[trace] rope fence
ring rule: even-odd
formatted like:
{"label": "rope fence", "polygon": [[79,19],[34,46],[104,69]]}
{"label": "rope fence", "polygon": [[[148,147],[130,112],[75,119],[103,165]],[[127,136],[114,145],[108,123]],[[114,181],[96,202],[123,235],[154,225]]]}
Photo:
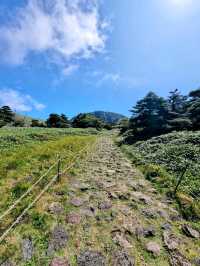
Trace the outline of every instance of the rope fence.
{"label": "rope fence", "polygon": [[[43,195],[56,181],[59,182],[62,175],[64,174],[74,166],[77,162],[77,161],[85,151],[87,155],[90,149],[92,149],[91,145],[86,145],[83,149],[79,151],[79,153],[72,157],[72,158],[69,164],[65,169],[61,171],[61,164],[63,160],[67,158],[67,156],[63,157],[59,157],[53,165],[35,182],[26,192],[9,207],[0,217],[0,221],[5,217],[20,203],[21,203],[24,198],[33,191],[34,188],[39,184],[41,180],[49,174],[51,170],[57,166],[57,173],[48,183],[43,189],[35,198],[22,212],[15,220],[6,230],[0,237],[0,244],[2,243],[11,231],[21,220],[27,213]],[[96,146],[96,142],[92,145]]]}

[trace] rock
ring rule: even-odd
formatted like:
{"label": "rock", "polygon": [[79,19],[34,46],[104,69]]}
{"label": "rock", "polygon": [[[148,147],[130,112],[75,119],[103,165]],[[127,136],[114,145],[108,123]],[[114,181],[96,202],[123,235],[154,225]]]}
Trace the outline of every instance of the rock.
{"label": "rock", "polygon": [[56,251],[65,247],[66,247],[68,239],[68,235],[64,227],[59,225],[55,227],[51,235],[51,238],[49,242],[47,253],[48,256],[50,256]]}
{"label": "rock", "polygon": [[79,187],[80,190],[84,192],[85,191],[89,190],[90,188],[91,187],[87,184],[80,184]]}
{"label": "rock", "polygon": [[164,243],[168,250],[176,250],[178,246],[180,241],[179,240],[175,235],[167,231],[166,230],[163,234],[163,239]]}
{"label": "rock", "polygon": [[113,199],[118,199],[118,195],[114,192],[110,191],[108,193],[108,198]]}
{"label": "rock", "polygon": [[112,207],[112,203],[109,201],[104,201],[100,203],[99,202],[98,208],[101,210],[107,210],[111,208]]}
{"label": "rock", "polygon": [[26,261],[31,260],[33,255],[34,247],[33,249],[33,244],[31,240],[32,239],[24,239],[22,242],[22,247],[23,259]]}
{"label": "rock", "polygon": [[93,217],[95,214],[96,213],[89,208],[85,208],[80,210],[80,214],[83,216],[89,217]]}
{"label": "rock", "polygon": [[107,170],[107,175],[110,176],[116,173],[116,171],[114,170]]}
{"label": "rock", "polygon": [[170,265],[173,266],[192,266],[192,265],[180,252],[176,251],[177,252],[170,252]]}
{"label": "rock", "polygon": [[129,216],[131,213],[131,211],[129,207],[127,206],[121,206],[120,209],[121,213],[126,216]]}
{"label": "rock", "polygon": [[84,202],[81,198],[73,198],[70,202],[73,206],[78,207],[82,206]]}
{"label": "rock", "polygon": [[121,247],[127,249],[125,248],[130,248],[134,247],[132,245],[121,233],[117,232],[113,235],[113,236],[112,238],[114,242],[120,246]]}
{"label": "rock", "polygon": [[144,228],[143,233],[144,237],[152,237],[156,235],[156,231],[154,227],[146,227],[148,228]]}
{"label": "rock", "polygon": [[165,219],[168,219],[168,213],[164,210],[159,209],[157,212],[159,215],[161,217]]}
{"label": "rock", "polygon": [[195,258],[193,261],[193,264],[196,266],[200,266],[200,256],[199,258]]}
{"label": "rock", "polygon": [[162,224],[161,228],[165,230],[171,230],[172,226],[170,223],[165,223],[163,224]]}
{"label": "rock", "polygon": [[181,221],[182,219],[182,217],[178,214],[171,214],[169,218],[172,222]]}
{"label": "rock", "polygon": [[73,213],[69,213],[66,220],[68,222],[66,223],[75,224],[79,224],[81,221],[81,216],[79,214],[72,212]]}
{"label": "rock", "polygon": [[9,260],[8,260],[4,261],[4,262],[0,264],[0,266],[13,266],[12,262]]}
{"label": "rock", "polygon": [[144,209],[142,209],[142,214],[148,218],[154,219],[158,218],[158,214],[157,214],[156,210],[148,208]]}
{"label": "rock", "polygon": [[138,240],[142,237],[149,238],[147,237],[152,237],[156,235],[156,232],[154,228],[152,227],[143,228],[141,227],[137,227],[135,231],[136,236]]}
{"label": "rock", "polygon": [[70,266],[70,265],[67,259],[65,258],[54,258],[51,262],[49,266]]}
{"label": "rock", "polygon": [[186,235],[189,237],[195,238],[199,238],[200,237],[200,233],[196,230],[195,230],[188,225],[186,224],[185,223],[182,227],[182,230],[185,234]]}
{"label": "rock", "polygon": [[48,210],[50,213],[58,215],[63,213],[64,211],[64,209],[62,205],[58,202],[55,202],[51,203],[51,204],[48,208]]}
{"label": "rock", "polygon": [[151,253],[156,257],[157,256],[159,256],[161,248],[160,247],[156,242],[150,241],[152,242],[148,242],[146,245],[146,250]]}
{"label": "rock", "polygon": [[130,257],[126,251],[122,250],[123,251],[118,251],[115,253],[114,254],[112,262],[112,266],[134,266],[135,264],[134,258]]}
{"label": "rock", "polygon": [[146,204],[151,204],[152,202],[151,198],[150,197],[146,195],[141,192],[136,192],[138,191],[132,193],[132,195],[133,197],[141,201]]}
{"label": "rock", "polygon": [[78,266],[104,266],[106,265],[105,258],[100,252],[94,251],[85,251],[78,256],[77,263]]}

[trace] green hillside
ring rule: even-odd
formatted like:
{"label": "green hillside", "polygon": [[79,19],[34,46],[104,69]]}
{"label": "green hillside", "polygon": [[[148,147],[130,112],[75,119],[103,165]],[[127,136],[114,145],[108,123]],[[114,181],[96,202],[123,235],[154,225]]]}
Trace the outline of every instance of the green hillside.
{"label": "green hillside", "polygon": [[184,197],[184,204],[186,199],[186,201],[190,202],[189,209],[185,208],[187,206],[180,206],[184,207],[183,212],[190,218],[200,218],[199,214],[200,206],[199,202],[200,190],[200,167],[199,163],[200,151],[200,131],[194,132],[183,131],[181,132],[175,132],[152,138],[146,141],[139,141],[132,145],[123,145],[122,148],[130,157],[135,165],[139,166],[145,174],[147,179],[151,180],[160,191],[173,193],[176,186],[181,177],[183,176],[183,180],[178,188],[178,193],[177,195],[179,200]]}
{"label": "green hillside", "polygon": [[99,111],[96,111],[89,113],[100,119],[104,122],[110,124],[116,124],[122,119],[126,118],[125,116],[117,113],[111,112]]}

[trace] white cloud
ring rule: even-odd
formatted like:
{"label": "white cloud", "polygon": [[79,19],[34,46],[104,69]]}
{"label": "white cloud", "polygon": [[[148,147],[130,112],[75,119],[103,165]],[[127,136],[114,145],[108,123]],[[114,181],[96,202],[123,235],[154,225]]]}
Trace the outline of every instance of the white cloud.
{"label": "white cloud", "polygon": [[80,65],[69,65],[69,66],[64,68],[62,71],[63,76],[65,77],[69,76],[74,73],[74,72],[78,70],[79,66]]}
{"label": "white cloud", "polygon": [[116,73],[106,73],[104,74],[103,74],[101,78],[99,80],[97,84],[97,86],[100,86],[105,83],[110,82],[115,83],[116,85],[120,82],[121,78],[120,74]]}
{"label": "white cloud", "polygon": [[129,89],[139,87],[146,84],[145,80],[141,78],[137,77],[124,75],[118,72],[111,72],[107,73],[103,71],[99,70],[96,70],[90,73],[90,71],[88,74],[90,78],[90,82],[88,83],[94,84],[97,86],[95,87],[100,87],[104,85],[105,84],[110,84],[115,85],[115,87],[123,86],[125,88]]}
{"label": "white cloud", "polygon": [[0,56],[8,63],[17,65],[22,64],[31,52],[38,53],[45,53],[51,57],[59,57],[65,62],[75,57],[79,58],[82,57],[86,58],[91,57],[94,53],[103,51],[105,44],[105,37],[102,31],[105,27],[106,23],[105,21],[101,21],[98,10],[98,6],[96,1],[80,0],[75,0],[71,1],[65,0],[28,0],[27,5],[17,11],[10,24],[6,25],[0,26]]}
{"label": "white cloud", "polygon": [[45,105],[41,103],[40,103],[31,97],[30,95],[24,94],[16,90],[12,89],[1,89],[0,92],[0,104],[1,106],[6,105],[10,106],[12,109],[21,112],[26,112],[30,111],[34,109],[38,111],[39,111],[45,108]]}

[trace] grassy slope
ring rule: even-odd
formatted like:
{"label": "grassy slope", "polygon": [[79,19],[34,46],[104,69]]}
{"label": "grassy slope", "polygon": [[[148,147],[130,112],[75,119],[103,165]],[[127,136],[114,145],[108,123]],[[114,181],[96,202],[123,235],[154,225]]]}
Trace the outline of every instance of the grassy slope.
{"label": "grassy slope", "polygon": [[[66,156],[66,157],[62,164],[62,167],[66,167],[71,161],[75,155],[88,145],[94,143],[95,139],[94,134],[98,134],[96,130],[66,129],[2,129],[0,132],[0,150],[1,154],[0,163],[0,193],[2,197],[0,205],[0,213],[1,213],[26,191],[38,178],[43,173],[53,164],[56,159],[58,154]],[[32,210],[27,222],[23,225],[18,227],[16,233],[11,235],[0,247],[0,257],[2,260],[14,255],[17,257],[18,252],[16,250],[20,249],[18,242],[19,235],[23,237],[26,236],[26,232],[33,235],[35,241],[42,245],[43,241],[40,236],[41,229],[47,231],[52,222],[50,219],[43,214],[43,204],[48,201],[49,202],[53,201],[53,196],[50,189],[50,193],[46,193],[41,202]],[[3,232],[14,219],[31,201],[34,197],[29,195],[12,213],[4,218],[0,225],[1,232]],[[33,192],[36,196],[55,173],[57,169],[53,169],[50,173]],[[56,184],[54,188],[60,191],[67,190],[66,185],[61,182],[60,184]],[[72,174],[75,169],[73,169]],[[41,251],[43,250],[41,246]]]}
{"label": "grassy slope", "polygon": [[173,191],[181,174],[184,170],[186,165],[190,164],[185,174],[184,179],[179,189],[178,198],[179,202],[183,208],[185,215],[193,219],[196,218],[200,218],[200,206],[199,202],[200,196],[200,165],[199,161],[200,153],[200,132],[176,132],[153,138],[147,141],[141,141],[129,146],[127,144],[121,147],[132,160],[134,164],[140,167],[143,171],[148,179],[154,182],[155,186],[161,191],[168,192]]}

